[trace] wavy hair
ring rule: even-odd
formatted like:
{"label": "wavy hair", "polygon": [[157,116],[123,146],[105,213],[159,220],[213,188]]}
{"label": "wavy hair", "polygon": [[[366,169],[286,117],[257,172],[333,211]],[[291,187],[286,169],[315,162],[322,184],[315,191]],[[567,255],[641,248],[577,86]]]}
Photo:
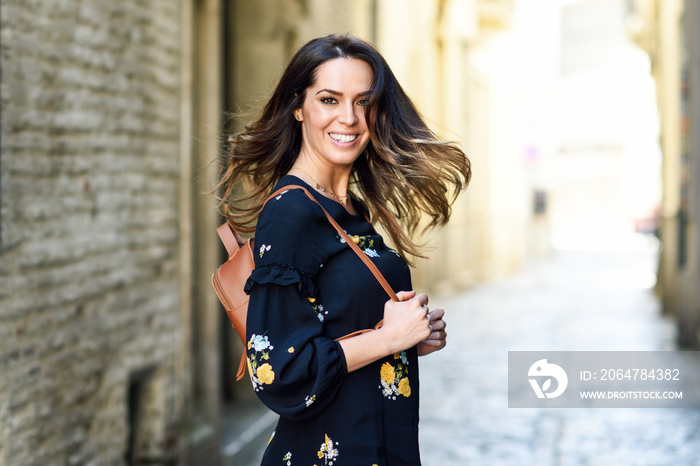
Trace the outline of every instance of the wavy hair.
{"label": "wavy hair", "polygon": [[423,257],[412,238],[425,213],[429,219],[423,230],[446,224],[451,214],[451,205],[461,191],[467,187],[471,177],[471,164],[464,152],[453,143],[442,141],[430,130],[413,103],[398,82],[385,60],[373,46],[351,35],[330,35],[309,41],[294,55],[260,116],[237,135],[229,138],[231,150],[223,156],[219,178],[220,211],[234,229],[244,233],[253,233],[262,204],[277,183],[292,167],[300,151],[302,139],[301,128],[292,113],[303,105],[306,90],[314,84],[318,67],[324,62],[337,58],[355,58],[367,62],[373,73],[368,104],[365,109],[370,142],[354,164],[351,176],[351,191],[368,205],[372,221],[377,221],[390,236],[394,246],[404,259],[411,263],[410,257]]}

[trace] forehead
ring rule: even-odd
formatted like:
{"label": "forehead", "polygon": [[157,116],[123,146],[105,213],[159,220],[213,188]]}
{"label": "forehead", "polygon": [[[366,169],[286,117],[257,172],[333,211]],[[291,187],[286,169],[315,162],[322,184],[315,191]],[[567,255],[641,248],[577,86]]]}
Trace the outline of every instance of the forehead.
{"label": "forehead", "polygon": [[362,93],[368,91],[372,82],[373,74],[372,70],[368,63],[363,60],[352,58],[336,58],[325,62],[318,66],[315,73],[315,81],[309,89],[326,89],[338,91],[345,93]]}

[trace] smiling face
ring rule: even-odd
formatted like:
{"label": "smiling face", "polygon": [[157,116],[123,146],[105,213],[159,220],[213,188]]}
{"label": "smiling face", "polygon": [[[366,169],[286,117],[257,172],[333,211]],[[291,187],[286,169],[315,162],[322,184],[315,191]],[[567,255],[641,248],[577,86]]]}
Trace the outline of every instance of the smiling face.
{"label": "smiling face", "polygon": [[337,168],[345,168],[349,169],[365,148],[370,139],[365,117],[365,109],[373,76],[371,68],[365,61],[351,58],[336,58],[323,63],[317,68],[315,83],[307,89],[302,107],[295,111],[296,118],[301,121],[302,131],[302,142],[299,158],[308,158],[317,167],[331,171]]}

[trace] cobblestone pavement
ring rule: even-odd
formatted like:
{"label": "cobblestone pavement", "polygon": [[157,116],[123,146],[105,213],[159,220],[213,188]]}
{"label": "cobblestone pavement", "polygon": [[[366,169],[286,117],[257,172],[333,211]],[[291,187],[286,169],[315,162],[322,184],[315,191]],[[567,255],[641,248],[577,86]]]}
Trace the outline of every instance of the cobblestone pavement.
{"label": "cobblestone pavement", "polygon": [[445,307],[447,314],[449,344],[444,351],[421,359],[421,447],[424,466],[507,465],[700,465],[700,409],[508,409],[507,404],[507,351],[516,350],[674,350],[675,329],[672,321],[661,316],[658,302],[649,286],[655,269],[654,254],[559,252],[551,259],[532,264],[517,276],[484,285],[458,295],[432,300],[431,307]]}

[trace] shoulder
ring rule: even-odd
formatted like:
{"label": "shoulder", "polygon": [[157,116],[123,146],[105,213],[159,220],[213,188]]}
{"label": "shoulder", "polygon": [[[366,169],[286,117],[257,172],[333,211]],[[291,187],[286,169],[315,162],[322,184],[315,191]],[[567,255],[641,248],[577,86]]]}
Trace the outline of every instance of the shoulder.
{"label": "shoulder", "polygon": [[289,233],[298,229],[306,229],[310,226],[317,223],[321,220],[326,219],[322,209],[301,190],[297,189],[288,189],[281,192],[267,201],[258,219],[258,230],[257,235],[262,228],[263,231],[269,227],[286,229]]}
{"label": "shoulder", "polygon": [[335,231],[326,218],[321,208],[300,190],[291,189],[282,192],[269,200],[263,209],[259,217],[255,235],[255,262],[258,267],[274,264],[282,264],[296,268],[308,274],[314,274],[331,253],[332,246],[335,242]]}

